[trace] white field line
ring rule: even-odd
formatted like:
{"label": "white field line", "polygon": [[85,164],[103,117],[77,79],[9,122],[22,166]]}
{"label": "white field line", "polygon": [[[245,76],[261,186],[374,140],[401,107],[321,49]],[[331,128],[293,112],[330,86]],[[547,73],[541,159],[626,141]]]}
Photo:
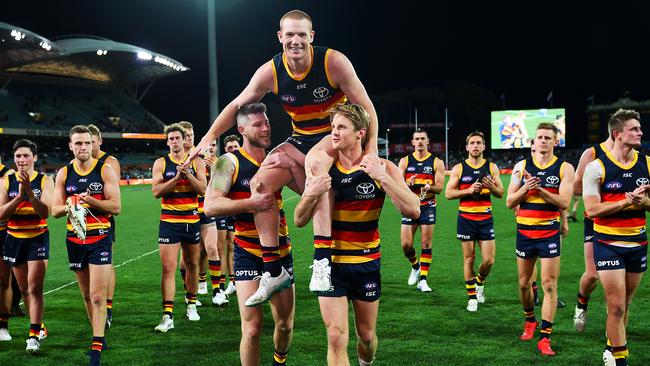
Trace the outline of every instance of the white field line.
{"label": "white field line", "polygon": [[[129,263],[140,259],[146,256],[150,255],[159,251],[159,249],[156,249],[151,251],[130,259],[120,264],[114,266],[114,268],[118,268],[123,266]],[[50,294],[75,284],[78,282],[76,280],[60,286],[54,289],[48,291],[43,294],[45,295]]]}

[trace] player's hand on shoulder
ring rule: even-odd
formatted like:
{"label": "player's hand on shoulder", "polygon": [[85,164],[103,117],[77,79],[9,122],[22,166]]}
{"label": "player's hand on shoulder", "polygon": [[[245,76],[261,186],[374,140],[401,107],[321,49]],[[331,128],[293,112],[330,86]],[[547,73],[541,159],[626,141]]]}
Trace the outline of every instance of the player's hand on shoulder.
{"label": "player's hand on shoulder", "polygon": [[386,164],[376,155],[365,155],[362,159],[360,166],[361,170],[368,174],[372,179],[379,180],[386,175]]}

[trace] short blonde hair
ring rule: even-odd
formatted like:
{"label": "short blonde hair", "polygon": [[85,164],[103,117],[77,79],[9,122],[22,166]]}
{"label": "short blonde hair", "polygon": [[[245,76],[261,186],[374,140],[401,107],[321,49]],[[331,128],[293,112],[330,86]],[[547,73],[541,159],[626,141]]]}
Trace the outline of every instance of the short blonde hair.
{"label": "short blonde hair", "polygon": [[330,117],[330,121],[332,121],[336,115],[342,115],[347,119],[352,122],[355,132],[365,128],[366,134],[362,141],[362,145],[365,145],[367,138],[370,125],[370,117],[366,110],[360,105],[356,104],[344,104],[340,103],[337,104],[329,110]]}
{"label": "short blonde hair", "polygon": [[281,17],[280,22],[280,31],[282,28],[282,24],[285,19],[302,20],[304,19],[308,21],[310,26],[310,30],[314,29],[313,28],[313,23],[311,18],[308,14],[303,11],[299,10],[295,9],[297,10],[291,10]]}

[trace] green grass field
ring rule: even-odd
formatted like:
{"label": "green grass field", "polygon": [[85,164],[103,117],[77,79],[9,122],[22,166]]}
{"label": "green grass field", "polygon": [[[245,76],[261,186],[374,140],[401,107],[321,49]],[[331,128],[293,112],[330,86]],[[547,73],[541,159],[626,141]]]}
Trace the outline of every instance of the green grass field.
{"label": "green grass field", "polygon": [[[406,285],[410,268],[401,251],[399,235],[400,217],[388,200],[380,224],[382,240],[382,293],[378,323],[379,348],[375,365],[599,365],[604,343],[605,311],[600,287],[591,297],[588,329],[581,335],[574,330],[572,318],[579,277],[583,271],[582,242],[582,223],[571,223],[570,234],[562,248],[562,271],[559,283],[559,296],[567,302],[567,308],[559,309],[554,323],[553,344],[558,355],[553,359],[544,359],[536,353],[535,341],[524,342],[517,340],[523,324],[522,310],[518,300],[514,240],[515,227],[512,214],[505,206],[504,200],[494,200],[495,227],[497,236],[497,257],[494,269],[486,284],[487,302],[475,313],[467,313],[460,246],[455,237],[457,202],[443,199],[438,202],[438,221],[433,243],[434,254],[429,280],[433,293],[423,294]],[[152,197],[149,186],[122,188],[122,214],[117,218],[118,238],[114,255],[118,279],[114,307],[114,326],[107,333],[109,348],[103,355],[104,365],[237,365],[239,361],[238,348],[240,333],[238,312],[235,297],[226,308],[200,307],[201,321],[191,323],[185,319],[180,278],[176,300],[176,328],[166,334],[154,334],[153,329],[161,317],[160,266],[157,250],[159,202]],[[13,341],[0,343],[0,365],[77,365],[87,363],[85,353],[90,343],[91,331],[76,284],[69,285],[75,278],[68,269],[64,238],[64,220],[50,220],[51,240],[51,257],[46,281],[45,320],[50,335],[42,344],[42,353],[36,357],[26,355],[24,349],[29,326],[28,317],[12,318],[9,325]],[[312,228],[298,230],[291,226],[297,288],[295,331],[288,361],[292,365],[324,365],[326,361],[326,333],[319,314],[317,298],[308,291],[312,250]],[[650,289],[646,279],[641,285],[633,305],[628,330],[631,365],[650,365],[650,319],[646,316],[650,303]],[[270,314],[266,306],[262,352],[263,364],[270,364],[273,351]],[[294,193],[286,192],[285,196],[287,212],[292,212],[297,201]],[[353,330],[349,350],[353,366],[357,362]],[[205,305],[211,302],[207,294],[200,297]],[[536,314],[540,318],[541,307],[537,307]]]}

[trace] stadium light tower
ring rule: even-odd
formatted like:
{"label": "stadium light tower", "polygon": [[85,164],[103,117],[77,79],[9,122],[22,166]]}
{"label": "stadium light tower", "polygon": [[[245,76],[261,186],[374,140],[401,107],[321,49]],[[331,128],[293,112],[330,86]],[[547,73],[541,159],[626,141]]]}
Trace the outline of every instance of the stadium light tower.
{"label": "stadium light tower", "polygon": [[[216,31],[216,17],[215,0],[206,0],[207,4],[208,26],[208,41],[209,63],[209,106],[210,110],[209,115],[209,120],[208,129],[212,123],[219,114],[218,93],[217,62]],[[220,154],[220,142],[217,137],[217,153]]]}

